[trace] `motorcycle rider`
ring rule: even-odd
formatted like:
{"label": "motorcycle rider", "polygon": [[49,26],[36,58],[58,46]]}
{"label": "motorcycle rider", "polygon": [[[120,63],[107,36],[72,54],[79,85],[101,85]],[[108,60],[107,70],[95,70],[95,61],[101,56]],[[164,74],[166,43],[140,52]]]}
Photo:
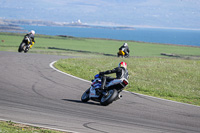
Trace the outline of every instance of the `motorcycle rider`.
{"label": "motorcycle rider", "polygon": [[[125,62],[120,62],[118,66],[118,67],[115,68],[111,70],[108,70],[104,72],[100,72],[99,75],[102,76],[102,80],[101,78],[102,82],[101,89],[103,91],[105,89],[105,85],[107,81],[109,82],[115,79],[119,79],[124,78],[128,79],[129,75],[128,76],[127,63]],[[113,78],[108,76],[104,76],[104,74],[110,74],[112,73],[116,73],[116,78]]]}
{"label": "motorcycle rider", "polygon": [[121,50],[125,53],[125,57],[128,57],[129,55],[129,51],[130,53],[129,48],[127,43],[125,43],[118,49]]}
{"label": "motorcycle rider", "polygon": [[24,36],[24,38],[28,37],[30,40],[30,46],[29,44],[28,48],[32,48],[32,46],[33,46],[35,42],[34,38],[35,32],[34,30],[31,30],[29,33]]}

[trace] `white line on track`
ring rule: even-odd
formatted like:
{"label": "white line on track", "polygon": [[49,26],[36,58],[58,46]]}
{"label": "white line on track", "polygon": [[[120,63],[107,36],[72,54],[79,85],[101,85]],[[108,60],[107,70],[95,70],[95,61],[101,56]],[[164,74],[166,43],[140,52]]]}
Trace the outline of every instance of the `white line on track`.
{"label": "white line on track", "polygon": [[57,69],[52,65],[58,61],[54,61],[48,65],[50,66],[50,67],[55,70],[61,73],[74,78],[77,79],[78,79],[85,82],[92,83],[90,81],[77,77],[69,74],[61,71]]}
{"label": "white line on track", "polygon": [[[181,104],[186,105],[198,107],[200,107],[200,106],[190,104],[184,103],[179,102],[165,99],[155,97],[142,94],[131,92],[124,90],[123,91],[125,92],[138,95],[151,98],[157,99],[170,102]],[[54,67],[53,64],[57,62],[58,61],[54,61],[48,65],[50,66],[50,67],[55,70],[59,72],[68,76],[70,76],[76,79],[78,79],[82,81],[84,81],[90,83],[92,83],[90,81],[77,77],[66,73],[59,70]]]}

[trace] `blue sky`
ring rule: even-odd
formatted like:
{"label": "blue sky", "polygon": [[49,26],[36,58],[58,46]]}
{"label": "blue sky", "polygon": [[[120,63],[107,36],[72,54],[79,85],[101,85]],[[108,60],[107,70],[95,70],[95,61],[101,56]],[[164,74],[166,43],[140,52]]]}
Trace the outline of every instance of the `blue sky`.
{"label": "blue sky", "polygon": [[125,25],[134,26],[157,27],[185,28],[196,29],[200,29],[200,0],[34,0],[30,1],[24,0],[0,0],[0,18],[9,19],[25,19],[42,20],[60,22],[69,22],[76,21],[79,19],[84,23],[90,24],[109,25]]}

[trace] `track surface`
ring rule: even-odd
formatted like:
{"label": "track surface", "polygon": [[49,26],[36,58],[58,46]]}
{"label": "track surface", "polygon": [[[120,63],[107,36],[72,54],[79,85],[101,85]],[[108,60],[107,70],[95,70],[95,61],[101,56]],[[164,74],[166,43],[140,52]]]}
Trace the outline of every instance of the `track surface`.
{"label": "track surface", "polygon": [[166,101],[139,95],[123,92],[122,91],[123,98],[106,107],[102,106],[95,102],[84,103],[80,102],[80,98],[83,92],[89,87],[89,83],[70,77],[56,71],[49,67],[49,64],[54,61],[63,58],[69,58],[65,56],[58,56],[34,54],[26,53],[28,54],[20,53],[4,52],[0,51],[0,119],[4,119],[48,127],[83,133],[153,133],[200,133],[200,107]]}

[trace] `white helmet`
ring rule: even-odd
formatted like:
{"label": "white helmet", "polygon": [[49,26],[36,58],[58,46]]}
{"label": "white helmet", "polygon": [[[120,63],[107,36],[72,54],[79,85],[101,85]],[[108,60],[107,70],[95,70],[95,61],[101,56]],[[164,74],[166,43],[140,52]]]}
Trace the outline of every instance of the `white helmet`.
{"label": "white helmet", "polygon": [[33,30],[30,31],[31,34],[35,35],[35,31]]}
{"label": "white helmet", "polygon": [[124,43],[123,46],[128,46],[128,44],[126,43]]}

